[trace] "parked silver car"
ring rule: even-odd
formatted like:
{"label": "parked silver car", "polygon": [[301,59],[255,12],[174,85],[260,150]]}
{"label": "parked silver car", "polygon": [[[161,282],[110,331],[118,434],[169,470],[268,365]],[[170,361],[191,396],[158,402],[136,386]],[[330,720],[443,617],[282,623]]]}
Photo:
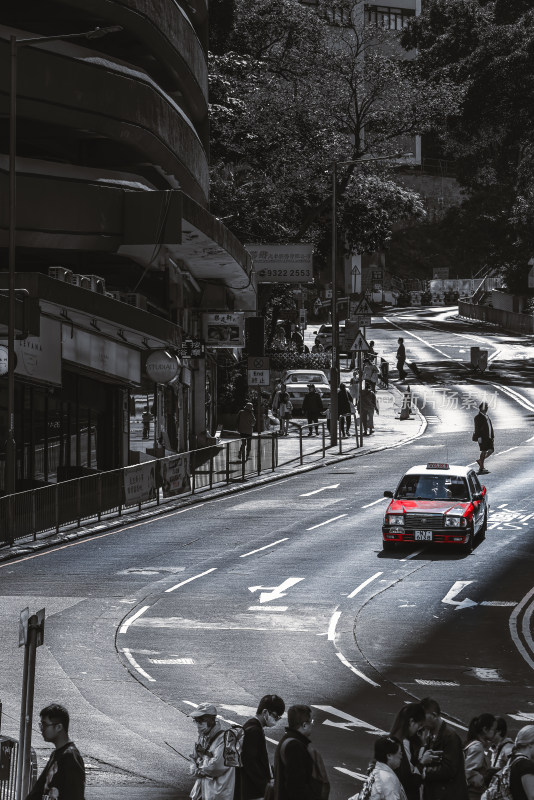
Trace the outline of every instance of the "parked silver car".
{"label": "parked silver car", "polygon": [[326,375],[322,370],[306,369],[297,369],[295,370],[286,370],[282,375],[281,380],[285,385],[293,406],[293,413],[301,413],[303,400],[308,391],[308,384],[313,383],[321,396],[325,411],[330,405],[330,385]]}

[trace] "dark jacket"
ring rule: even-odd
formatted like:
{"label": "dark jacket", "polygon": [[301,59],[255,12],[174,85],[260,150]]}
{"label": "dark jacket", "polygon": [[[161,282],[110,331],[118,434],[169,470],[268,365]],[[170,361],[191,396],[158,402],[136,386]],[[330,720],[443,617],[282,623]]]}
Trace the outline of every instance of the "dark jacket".
{"label": "dark jacket", "polygon": [[351,405],[352,399],[349,394],[345,386],[339,388],[338,393],[338,415],[346,415],[351,413]]}
{"label": "dark jacket", "polygon": [[431,744],[431,750],[442,750],[442,756],[440,762],[435,766],[426,767],[423,780],[423,800],[467,800],[468,794],[465,772],[463,748],[460,737],[443,722]]}
{"label": "dark jacket", "polygon": [[403,742],[401,742],[401,762],[399,766],[395,771],[405,791],[408,800],[420,800],[420,788],[422,781],[422,775],[413,771],[404,746]]}
{"label": "dark jacket", "polygon": [[396,352],[396,356],[398,364],[399,363],[404,364],[406,360],[406,354],[405,347],[403,343],[401,343],[398,348]]}
{"label": "dark jacket", "polygon": [[274,792],[275,800],[313,800],[315,793],[315,788],[312,780],[313,760],[308,750],[310,740],[298,731],[290,728],[286,728],[286,733],[276,748],[274,768],[275,778]]}
{"label": "dark jacket", "polygon": [[480,445],[481,450],[487,450],[493,448],[494,438],[494,434],[493,427],[489,419],[490,418],[480,412],[474,417],[474,432],[475,438],[482,438]]}
{"label": "dark jacket", "polygon": [[323,401],[318,391],[311,391],[303,397],[302,411],[307,417],[314,418],[318,418],[323,411]]}
{"label": "dark jacket", "polygon": [[83,800],[85,785],[85,770],[83,760],[78,750],[73,742],[69,742],[65,745],[53,751],[43,771],[32,789],[27,796],[26,800],[42,800],[43,795],[48,795],[51,788],[56,788],[58,792],[58,800]]}
{"label": "dark jacket", "polygon": [[254,717],[243,724],[244,732],[243,747],[241,756],[242,762],[242,767],[236,769],[236,779],[234,800],[253,800],[264,796],[266,786],[271,777],[271,773],[264,730],[258,719]]}

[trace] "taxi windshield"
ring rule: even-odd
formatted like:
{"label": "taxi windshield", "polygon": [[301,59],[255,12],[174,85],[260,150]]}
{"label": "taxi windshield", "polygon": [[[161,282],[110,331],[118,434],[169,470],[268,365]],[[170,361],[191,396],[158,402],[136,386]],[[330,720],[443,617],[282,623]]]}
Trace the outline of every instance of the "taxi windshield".
{"label": "taxi windshield", "polygon": [[466,479],[460,476],[443,475],[411,474],[404,476],[397,490],[395,497],[399,499],[430,500],[440,500],[469,501],[469,494]]}

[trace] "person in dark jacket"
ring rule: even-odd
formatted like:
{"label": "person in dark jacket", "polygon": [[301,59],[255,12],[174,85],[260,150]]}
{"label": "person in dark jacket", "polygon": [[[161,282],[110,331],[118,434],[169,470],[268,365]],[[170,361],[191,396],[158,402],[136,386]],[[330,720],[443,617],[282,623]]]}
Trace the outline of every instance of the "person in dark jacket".
{"label": "person in dark jacket", "polygon": [[323,411],[323,404],[321,396],[317,391],[313,383],[308,385],[308,393],[303,397],[302,412],[307,418],[309,427],[308,430],[308,436],[313,436],[313,426],[315,423],[315,429],[317,436],[319,433],[319,427],[318,423],[319,417]]}
{"label": "person in dark jacket", "polygon": [[365,387],[362,391],[360,402],[360,411],[362,419],[362,423],[364,430],[364,435],[371,435],[374,431],[374,412],[379,413],[377,401],[375,392],[370,387],[367,383]]}
{"label": "person in dark jacket", "polygon": [[481,402],[479,406],[479,412],[474,419],[474,430],[473,439],[478,441],[480,449],[480,456],[477,460],[479,467],[478,474],[486,474],[489,472],[484,465],[485,461],[494,451],[494,430],[491,420],[488,415],[488,402]]}
{"label": "person in dark jacket", "polygon": [[312,776],[313,768],[313,758],[309,751],[310,739],[313,723],[311,707],[304,705],[295,705],[288,708],[288,726],[285,734],[277,747],[275,755],[274,772],[275,777],[274,788],[274,800],[314,800],[316,792]]}
{"label": "person in dark jacket", "polygon": [[404,367],[406,360],[406,353],[405,349],[404,340],[402,337],[398,337],[398,347],[396,352],[397,366],[398,373],[401,380],[404,380],[406,376],[406,371],[405,373]]}
{"label": "person in dark jacket", "polygon": [[250,453],[254,426],[256,422],[256,419],[253,412],[253,405],[251,401],[244,404],[244,408],[239,411],[237,417],[237,429],[243,439],[241,447],[239,451],[239,458],[242,458],[245,454],[245,447],[246,449],[246,458],[248,459]]}
{"label": "person in dark jacket", "polygon": [[338,391],[338,412],[340,420],[341,432],[341,437],[345,437],[349,435],[352,409],[351,410],[352,399],[344,383],[340,383]]}
{"label": "person in dark jacket", "polygon": [[460,737],[453,731],[449,727],[442,718],[439,704],[431,698],[427,697],[420,702],[426,713],[425,723],[430,732],[430,737],[427,748],[419,761],[423,767],[423,800],[468,800],[468,792],[465,772],[463,748]]}
{"label": "person in dark jacket", "polygon": [[426,711],[420,703],[409,703],[401,708],[393,724],[390,735],[398,740],[401,745],[401,761],[399,766],[395,771],[405,791],[408,800],[420,800],[420,788],[422,781],[421,771],[417,762],[417,748],[414,744],[416,740],[416,736],[425,723],[426,719]]}
{"label": "person in dark jacket", "polygon": [[27,796],[25,800],[40,800],[44,797],[56,798],[56,800],[83,800],[85,787],[85,769],[83,760],[74,742],[69,739],[68,731],[69,725],[69,715],[67,709],[58,704],[51,704],[40,711],[40,728],[44,741],[53,743],[55,747],[43,771],[32,789]]}
{"label": "person in dark jacket", "polygon": [[259,702],[256,714],[243,725],[244,731],[243,747],[241,755],[242,767],[236,769],[236,780],[234,800],[255,800],[264,797],[266,787],[271,777],[271,769],[268,756],[264,729],[272,727],[282,718],[285,710],[285,703],[279,696],[271,694],[263,697]]}

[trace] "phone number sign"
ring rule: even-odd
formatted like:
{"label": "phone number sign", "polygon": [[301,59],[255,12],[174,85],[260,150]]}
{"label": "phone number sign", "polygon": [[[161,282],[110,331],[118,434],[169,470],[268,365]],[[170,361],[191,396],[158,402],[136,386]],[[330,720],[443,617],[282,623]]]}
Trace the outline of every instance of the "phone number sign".
{"label": "phone number sign", "polygon": [[246,247],[252,257],[255,270],[259,283],[313,283],[313,245],[305,243],[296,243],[294,244],[247,244]]}

